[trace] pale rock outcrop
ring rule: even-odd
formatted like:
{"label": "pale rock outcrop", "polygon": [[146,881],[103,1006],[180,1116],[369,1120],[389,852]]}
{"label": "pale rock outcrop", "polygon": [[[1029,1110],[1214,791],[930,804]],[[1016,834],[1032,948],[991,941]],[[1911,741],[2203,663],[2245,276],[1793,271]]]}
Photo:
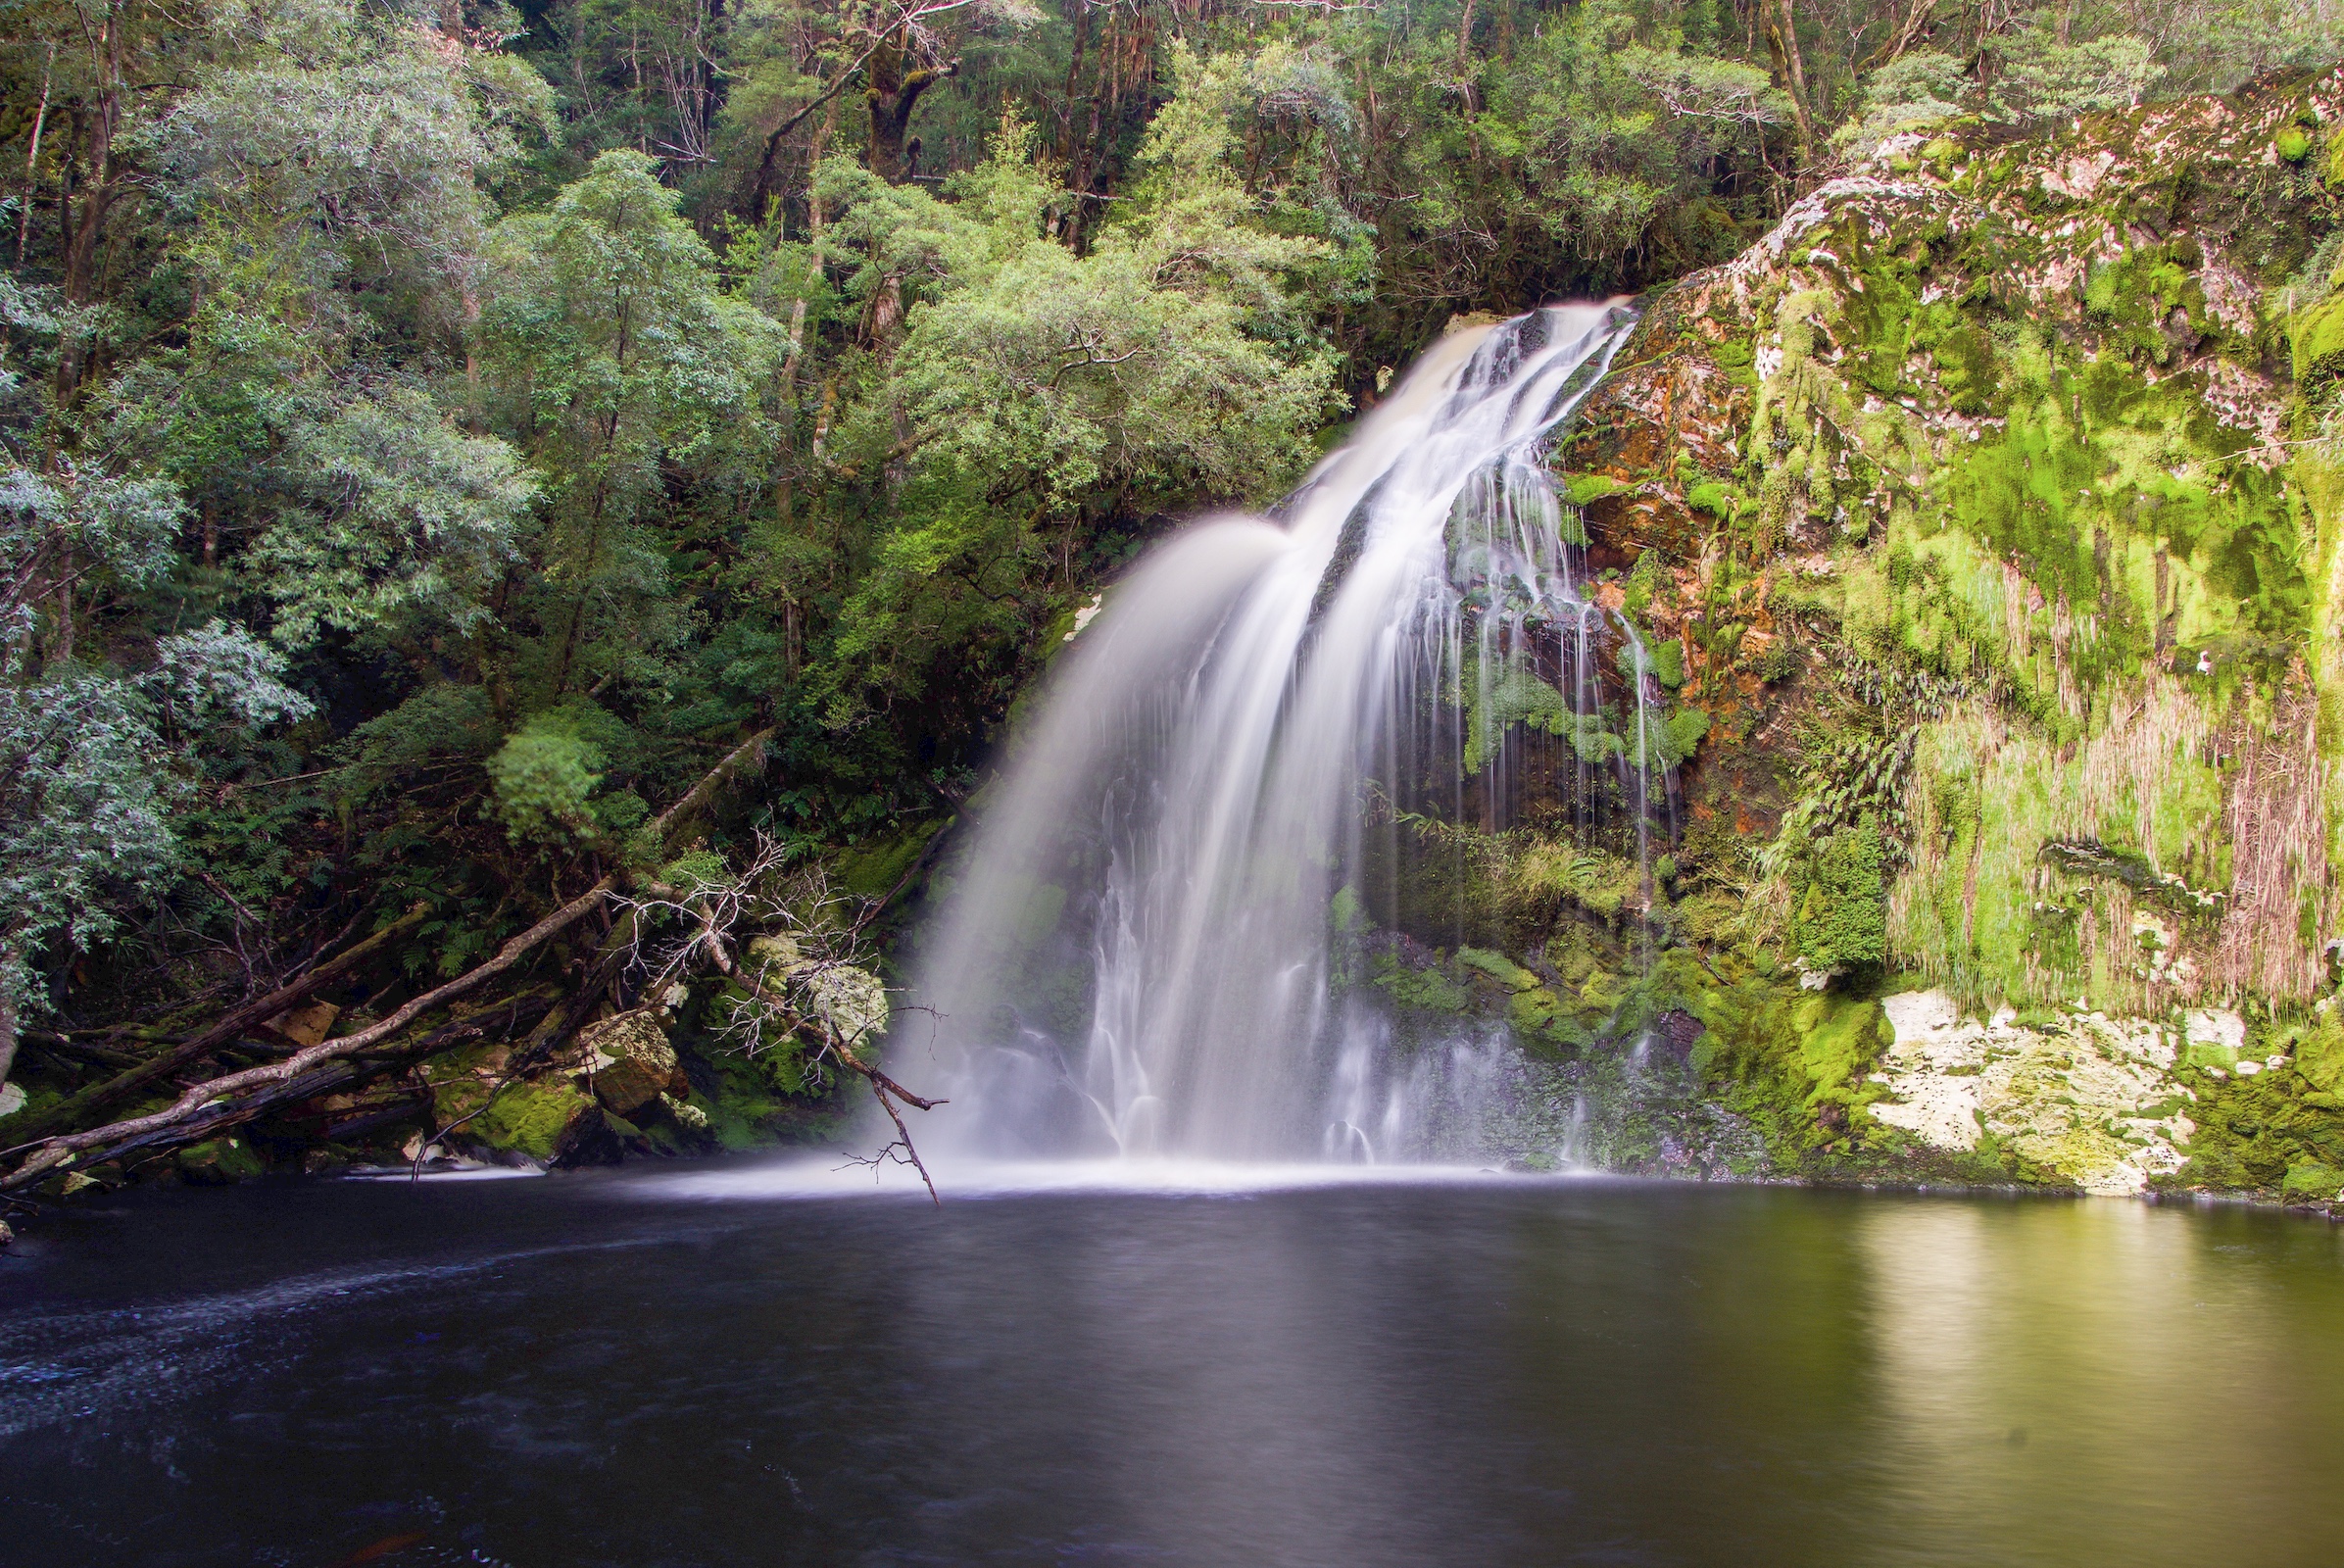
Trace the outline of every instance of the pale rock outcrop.
{"label": "pale rock outcrop", "polygon": [[2165,1026],[2070,1008],[2052,1026],[2026,1028],[2006,1009],[1983,1021],[1964,1017],[1951,997],[1929,990],[1888,998],[1882,1004],[1896,1037],[1875,1078],[1896,1098],[1869,1107],[1876,1121],[1908,1130],[1929,1146],[1953,1151],[1973,1151],[1987,1133],[2027,1161],[2057,1172],[2094,1195],[2132,1195],[2182,1166],[2194,1125],[2184,1112],[2196,1097],[2171,1077],[2177,1051]]}

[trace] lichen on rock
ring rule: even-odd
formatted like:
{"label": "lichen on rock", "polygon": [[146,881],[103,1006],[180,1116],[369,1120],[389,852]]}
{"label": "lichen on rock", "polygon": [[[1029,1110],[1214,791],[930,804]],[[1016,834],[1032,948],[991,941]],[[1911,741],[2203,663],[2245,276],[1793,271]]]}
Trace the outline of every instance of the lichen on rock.
{"label": "lichen on rock", "polygon": [[785,933],[757,937],[748,946],[746,957],[751,970],[802,1002],[808,1012],[821,1019],[838,1038],[849,1043],[873,1039],[885,1033],[892,1014],[884,983],[871,971],[840,960],[810,956],[797,937]]}

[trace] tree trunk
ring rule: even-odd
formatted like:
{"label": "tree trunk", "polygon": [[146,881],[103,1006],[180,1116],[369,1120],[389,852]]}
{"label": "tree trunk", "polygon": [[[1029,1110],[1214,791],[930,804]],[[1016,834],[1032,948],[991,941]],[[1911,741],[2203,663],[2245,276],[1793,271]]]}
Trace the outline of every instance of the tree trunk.
{"label": "tree trunk", "polygon": [[917,99],[935,82],[957,74],[960,63],[956,58],[940,68],[906,71],[905,32],[900,26],[874,49],[866,66],[865,99],[870,119],[869,169],[890,183],[902,183],[911,172],[905,154],[908,126]]}
{"label": "tree trunk", "polygon": [[1796,34],[1794,0],[1777,0],[1765,19],[1767,43],[1778,74],[1783,77],[1792,104],[1802,171],[1814,163],[1815,137],[1801,53]]}
{"label": "tree trunk", "polygon": [[[71,304],[89,304],[95,289],[96,260],[106,215],[125,187],[112,156],[122,115],[122,20],[119,15],[109,15],[93,47],[98,78],[96,96],[85,112],[88,173],[77,215],[73,209],[69,176],[68,194],[62,199],[64,294]],[[60,399],[71,399],[83,378],[85,348],[80,335],[69,332],[60,344],[56,381]]]}
{"label": "tree trunk", "polygon": [[0,951],[0,1088],[4,1088],[8,1081],[18,1044],[19,1021],[14,994],[4,980],[14,954]]}

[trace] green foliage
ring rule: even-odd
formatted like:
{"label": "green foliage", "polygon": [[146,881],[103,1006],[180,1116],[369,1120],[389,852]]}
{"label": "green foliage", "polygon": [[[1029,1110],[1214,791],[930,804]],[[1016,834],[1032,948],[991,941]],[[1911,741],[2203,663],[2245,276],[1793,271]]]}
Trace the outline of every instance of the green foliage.
{"label": "green foliage", "polygon": [[[459,970],[592,875],[658,862],[628,836],[752,730],[773,731],[777,782],[725,804],[665,877],[698,887],[752,826],[881,892],[914,864],[1068,614],[1176,515],[1271,499],[1453,314],[1646,285],[1740,251],[1815,174],[1809,140],[1861,116],[1845,145],[1960,115],[2026,123],[2318,58],[2334,33],[2307,5],[2165,0],[2145,13],[2089,5],[1978,33],[1966,14],[1784,7],[1808,83],[1795,103],[1760,37],[1713,6],[1499,1],[1443,11],[987,4],[928,13],[907,35],[924,151],[917,179],[874,156],[886,19],[850,7],[555,7],[504,44],[499,15],[302,1],[232,11],[116,10],[94,50],[83,11],[32,5],[0,41],[6,116],[32,221],[0,294],[6,664],[0,689],[0,955],[10,995],[103,1022],[210,987],[220,952],[279,967],[356,912],[428,905],[410,973]],[[1903,577],[1851,564],[1838,604],[1865,656],[1957,683],[1973,659],[2024,707],[2058,708],[2050,662],[1986,658],[1994,623],[1973,583],[2016,560],[2068,614],[2098,617],[2065,667],[2088,706],[2154,653],[2162,615],[2190,649],[2296,635],[2323,574],[2251,442],[2195,415],[2203,341],[2236,349],[2184,244],[2142,244],[2083,281],[2090,329],[2119,348],[2096,368],[1995,320],[1991,290],[1925,298],[1922,258],[1828,237],[1864,289],[1780,302],[1786,367],[1764,384],[1742,474],[1691,490],[1730,562],[1793,520],[1856,543],[1875,488],[1936,461],[1894,407],[1924,393],[1994,419],[1902,521]],[[1586,763],[1680,764],[1717,723],[1745,734],[1729,678],[1685,701],[1685,645],[1657,640],[1647,662],[1662,703],[1579,715],[1527,668],[1464,698],[1477,772],[1517,724],[1559,738]],[[1525,838],[1489,849],[1461,881],[1610,943],[1649,894],[1628,858]],[[779,1042],[721,1066],[704,1109],[731,1141],[788,1122],[821,1087]],[[1552,1041],[1663,1000],[1592,960],[1568,988],[1512,989],[1518,1024]],[[1995,800],[1979,775],[1943,783],[1963,845],[2005,831],[2035,852],[2051,771]],[[1078,1006],[1081,985],[1043,958],[1067,892],[1041,885],[1000,937],[1045,1011]],[[2307,389],[2329,382],[2328,259],[2285,316]],[[1855,807],[1822,790],[1789,871],[1822,887]],[[2010,964],[2041,925],[1990,888],[1976,913],[1978,963]],[[1761,674],[1783,679],[1834,643],[1782,600]],[[1469,1006],[1463,961],[1378,975],[1416,1005]],[[2176,761],[2172,836],[2204,821],[2213,764]],[[1675,590],[1656,549],[1628,577],[1634,614]],[[1965,932],[1958,866],[1931,871],[1931,918]],[[1735,384],[1756,385],[1759,343],[1739,330],[1714,356]],[[1960,149],[1944,138],[1908,153],[1951,174]],[[1832,397],[1825,368],[1844,362],[1870,392]],[[1627,486],[1588,474],[1566,485],[1576,505]],[[49,131],[33,156],[27,115],[47,87]]]}
{"label": "green foliage", "polygon": [[1536,911],[1566,904],[1583,908],[1606,921],[1615,919],[1640,896],[1640,877],[1633,859],[1566,842],[1540,838],[1527,846],[1508,865],[1503,891],[1508,904]]}
{"label": "green foliage", "polygon": [[1797,953],[1816,970],[1836,970],[1880,963],[1886,956],[1884,853],[1878,829],[1868,821],[1839,830],[1823,839],[1813,854],[1808,881],[1795,909],[1792,932]]}
{"label": "green foliage", "polygon": [[251,558],[277,606],[275,636],[299,647],[327,629],[395,641],[444,629],[468,631],[489,612],[482,598],[518,555],[514,544],[537,488],[504,441],[466,436],[420,392],[402,388],[350,406],[302,435],[314,503],[284,514],[257,544]]}
{"label": "green foliage", "polygon": [[1586,716],[1575,715],[1559,691],[1524,667],[1503,668],[1486,689],[1468,690],[1464,765],[1468,775],[1475,774],[1498,752],[1507,729],[1516,724],[1571,738],[1584,755],[1587,750],[1601,751],[1600,730],[1587,735]]}
{"label": "green foliage", "polygon": [[1438,963],[1421,968],[1411,968],[1392,954],[1383,953],[1374,957],[1369,980],[1403,1007],[1436,1012],[1459,1012],[1470,1006],[1471,993]]}
{"label": "green foliage", "polygon": [[580,733],[569,715],[557,712],[541,715],[513,734],[486,762],[493,789],[493,809],[514,842],[561,844],[566,837],[589,833],[595,825],[589,799],[602,780],[603,751]]}
{"label": "green foliage", "polygon": [[546,638],[517,672],[548,699],[609,674],[650,682],[662,676],[658,651],[677,638],[667,554],[646,515],[663,495],[667,471],[708,475],[758,440],[758,417],[783,342],[777,323],[721,288],[714,255],[679,212],[677,194],[659,183],[653,161],[635,152],[610,152],[541,213],[517,213],[500,221],[491,238],[479,335],[483,360],[496,371],[498,417],[543,477],[547,528],[532,550],[539,567],[531,597]]}

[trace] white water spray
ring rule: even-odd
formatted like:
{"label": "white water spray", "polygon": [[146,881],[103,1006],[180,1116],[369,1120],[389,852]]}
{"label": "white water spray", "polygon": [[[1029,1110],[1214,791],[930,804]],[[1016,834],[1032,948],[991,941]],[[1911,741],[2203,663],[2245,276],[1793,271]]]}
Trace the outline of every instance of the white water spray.
{"label": "white water spray", "polygon": [[[1503,813],[1512,737],[1535,729],[1570,748],[1580,774],[1609,769],[1634,810],[1639,854],[1658,757],[1644,645],[1583,595],[1579,522],[1552,490],[1539,448],[1596,385],[1635,318],[1618,303],[1555,308],[1443,338],[1282,508],[1283,524],[1239,516],[1203,522],[1161,547],[1122,584],[1056,672],[1042,715],[976,808],[981,823],[964,870],[921,946],[917,999],[935,1013],[937,1049],[957,1081],[923,1145],[973,1153],[1370,1161],[1429,1154],[1430,1098],[1454,1097],[1489,1079],[1489,1042],[1454,1042],[1441,1061],[1393,1062],[1381,1021],[1340,994],[1330,931],[1349,924],[1365,787],[1461,808],[1470,782],[1486,824]],[[1615,623],[1627,648],[1607,678],[1596,653]]]}

